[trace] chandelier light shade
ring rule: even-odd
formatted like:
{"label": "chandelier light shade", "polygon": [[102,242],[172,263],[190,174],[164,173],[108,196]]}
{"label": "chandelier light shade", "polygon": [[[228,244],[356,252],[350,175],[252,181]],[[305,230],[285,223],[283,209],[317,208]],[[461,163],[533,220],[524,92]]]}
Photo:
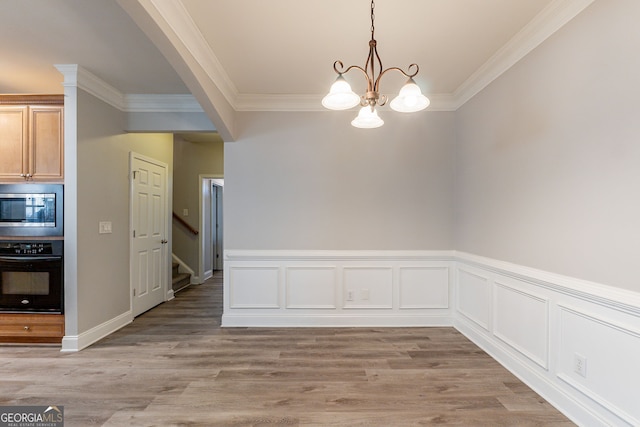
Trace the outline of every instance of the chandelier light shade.
{"label": "chandelier light shade", "polygon": [[385,122],[378,116],[377,111],[373,108],[369,106],[362,106],[357,116],[351,123],[354,127],[367,129],[381,127]]}
{"label": "chandelier light shade", "polygon": [[[388,99],[386,95],[380,95],[380,79],[389,71],[397,71],[409,78],[398,94],[390,103],[390,107],[395,111],[408,113],[420,111],[428,107],[430,103],[429,99],[423,95],[419,87],[412,78],[420,71],[418,65],[414,63],[409,66],[406,72],[400,68],[394,67],[383,69],[382,61],[377,51],[377,42],[375,38],[374,14],[375,2],[371,0],[371,39],[369,43],[369,54],[364,68],[353,64],[345,69],[343,62],[339,60],[334,62],[333,68],[338,75],[329,92],[322,100],[322,104],[325,108],[333,110],[344,110],[352,108],[358,105],[362,106],[358,115],[351,123],[354,127],[365,128],[374,128],[382,126],[385,122],[378,116],[375,106],[385,106]],[[363,73],[367,83],[367,93],[360,96],[353,92],[348,82],[344,79],[343,75],[354,69],[357,69]]]}
{"label": "chandelier light shade", "polygon": [[343,110],[352,108],[359,104],[360,104],[360,98],[356,93],[352,91],[351,87],[341,74],[339,75],[331,87],[330,92],[322,99],[322,104],[325,108],[333,110]]}
{"label": "chandelier light shade", "polygon": [[421,93],[421,90],[415,82],[410,78],[401,89],[397,97],[391,101],[390,106],[393,110],[400,112],[416,112],[425,109],[430,103],[429,99]]}

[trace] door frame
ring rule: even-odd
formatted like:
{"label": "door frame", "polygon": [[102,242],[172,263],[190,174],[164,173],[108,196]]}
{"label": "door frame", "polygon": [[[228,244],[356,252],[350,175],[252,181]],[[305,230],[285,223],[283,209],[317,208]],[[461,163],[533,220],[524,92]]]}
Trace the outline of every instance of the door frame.
{"label": "door frame", "polygon": [[165,181],[164,185],[165,191],[165,200],[164,207],[165,211],[164,234],[168,243],[164,246],[166,251],[164,255],[165,265],[164,271],[162,274],[164,302],[174,298],[172,287],[168,286],[170,274],[172,247],[172,241],[170,233],[171,229],[169,225],[171,220],[170,208],[169,165],[157,159],[133,151],[129,151],[129,156],[129,278],[130,284],[129,291],[130,311],[133,315],[133,293],[134,289],[133,270],[133,229],[134,220],[133,203],[134,192],[133,165],[134,158],[165,168]]}
{"label": "door frame", "polygon": [[224,179],[224,176],[220,174],[200,174],[198,183],[199,185],[199,226],[200,232],[198,236],[198,268],[197,273],[199,278],[199,282],[202,283],[212,275],[205,276],[205,245],[207,244],[211,245],[213,242],[207,242],[205,238],[206,232],[206,225],[207,217],[211,219],[211,202],[208,206],[204,202],[204,195],[205,191],[210,191],[211,186],[216,180],[220,181]]}
{"label": "door frame", "polygon": [[224,253],[223,249],[224,241],[223,200],[224,181],[222,180],[214,179],[210,181],[210,188],[212,197],[211,202],[212,207],[211,210],[212,237],[212,266],[213,272],[223,270],[224,260]]}

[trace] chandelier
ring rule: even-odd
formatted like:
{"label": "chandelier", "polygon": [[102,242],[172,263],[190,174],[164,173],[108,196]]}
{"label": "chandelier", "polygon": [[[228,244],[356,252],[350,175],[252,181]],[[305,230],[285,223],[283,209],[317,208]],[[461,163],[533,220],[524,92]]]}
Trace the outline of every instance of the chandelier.
{"label": "chandelier", "polygon": [[[335,61],[333,67],[338,76],[336,80],[331,87],[330,91],[322,100],[322,105],[326,108],[333,110],[345,110],[360,105],[360,110],[357,116],[351,123],[354,127],[363,128],[376,128],[382,126],[385,122],[378,116],[375,106],[385,106],[388,100],[387,95],[380,95],[380,81],[383,75],[392,70],[398,71],[408,79],[396,97],[390,102],[390,106],[393,110],[401,112],[416,112],[425,109],[430,103],[429,99],[423,95],[420,89],[413,79],[419,70],[418,64],[413,63],[407,68],[407,72],[397,67],[383,68],[381,59],[377,51],[377,42],[375,38],[374,14],[375,2],[371,0],[371,39],[369,43],[369,54],[364,68],[356,65],[352,65],[345,69],[342,60]],[[360,96],[353,92],[350,85],[342,75],[354,69],[361,70],[367,81],[367,89],[366,94]]]}

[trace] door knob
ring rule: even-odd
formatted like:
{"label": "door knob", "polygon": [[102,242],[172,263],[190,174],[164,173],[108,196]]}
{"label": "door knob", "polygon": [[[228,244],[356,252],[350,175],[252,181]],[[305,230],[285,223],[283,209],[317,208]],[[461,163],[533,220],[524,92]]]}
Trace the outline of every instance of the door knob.
{"label": "door knob", "polygon": [[161,244],[165,244],[169,242],[168,241],[164,239],[162,239],[161,242]]}

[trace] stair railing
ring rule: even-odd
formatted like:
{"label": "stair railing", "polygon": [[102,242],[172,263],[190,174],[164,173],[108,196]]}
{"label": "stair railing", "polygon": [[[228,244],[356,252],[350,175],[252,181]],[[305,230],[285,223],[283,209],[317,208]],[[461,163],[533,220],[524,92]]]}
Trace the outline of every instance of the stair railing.
{"label": "stair railing", "polygon": [[194,228],[185,221],[174,212],[172,214],[174,219],[179,223],[182,225],[190,232],[194,235],[198,235],[199,231]]}

